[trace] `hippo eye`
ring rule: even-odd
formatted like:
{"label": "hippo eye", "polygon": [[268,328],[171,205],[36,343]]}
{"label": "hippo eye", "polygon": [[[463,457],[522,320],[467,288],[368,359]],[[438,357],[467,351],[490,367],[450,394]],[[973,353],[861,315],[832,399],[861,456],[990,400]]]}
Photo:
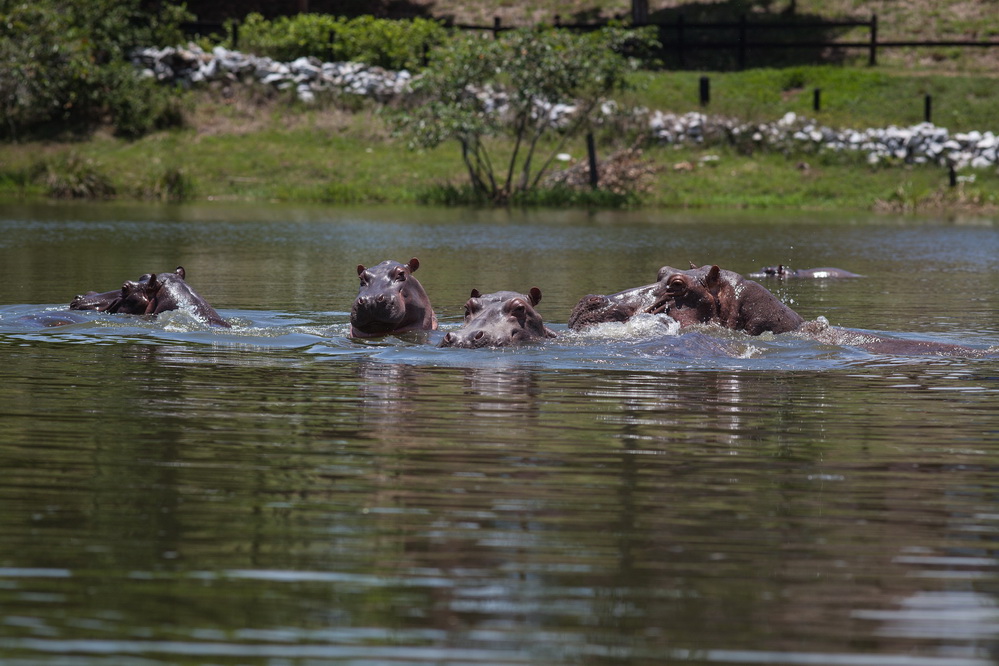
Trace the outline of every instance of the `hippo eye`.
{"label": "hippo eye", "polygon": [[673,292],[681,292],[686,290],[686,286],[685,282],[682,278],[678,276],[671,279],[667,282],[667,287],[668,291]]}

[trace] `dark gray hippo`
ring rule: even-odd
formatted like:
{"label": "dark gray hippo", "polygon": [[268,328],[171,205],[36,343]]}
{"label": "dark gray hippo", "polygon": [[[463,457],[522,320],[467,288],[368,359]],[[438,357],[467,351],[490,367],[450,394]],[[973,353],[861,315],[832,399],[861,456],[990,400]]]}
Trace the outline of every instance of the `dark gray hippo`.
{"label": "dark gray hippo", "polygon": [[789,278],[813,278],[817,279],[836,278],[858,278],[863,276],[840,268],[828,267],[805,269],[792,269],[783,265],[763,267],[759,272],[750,273],[746,276],[753,279],[768,278],[776,278],[780,279]]}
{"label": "dark gray hippo", "polygon": [[68,306],[72,310],[93,310],[115,314],[154,315],[170,310],[183,309],[188,310],[198,318],[209,324],[227,328],[231,326],[211,306],[185,282],[186,273],[184,268],[179,266],[172,272],[156,274],[146,274],[135,281],[126,281],[119,290],[100,293],[91,291],[75,297]]}
{"label": "dark gray hippo", "polygon": [[766,332],[780,333],[796,330],[805,320],[761,285],[738,274],[713,265],[685,270],[665,266],[660,269],[657,282],[616,293],[609,296],[587,295],[578,302],[569,318],[569,327],[575,330],[598,323],[626,321],[637,313],[666,314],[678,322],[681,327],[711,323],[756,335]]}
{"label": "dark gray hippo", "polygon": [[360,282],[359,290],[352,307],[350,318],[352,336],[361,338],[374,337],[407,332],[437,330],[438,322],[429,299],[421,283],[412,275],[420,266],[419,260],[414,256],[407,265],[389,259],[369,269],[359,263],[357,270]]}
{"label": "dark gray hippo", "polygon": [[73,310],[88,310],[104,312],[107,311],[115,312],[121,300],[122,289],[99,293],[94,291],[90,291],[84,294],[77,295],[69,304],[69,308]]}
{"label": "dark gray hippo", "polygon": [[106,311],[128,314],[156,315],[167,311],[183,309],[210,325],[229,328],[230,324],[221,317],[216,310],[187,284],[185,279],[186,273],[183,267],[178,266],[173,273],[145,274],[137,281],[127,281],[123,284],[120,294],[120,301],[114,308]]}
{"label": "dark gray hippo", "polygon": [[527,294],[509,291],[501,291],[483,295],[477,289],[472,290],[470,299],[466,302],[463,328],[456,331],[448,332],[438,346],[467,348],[500,347],[536,340],[556,337],[556,333],[545,326],[541,316],[534,308],[541,300],[542,294],[539,288],[533,286]]}

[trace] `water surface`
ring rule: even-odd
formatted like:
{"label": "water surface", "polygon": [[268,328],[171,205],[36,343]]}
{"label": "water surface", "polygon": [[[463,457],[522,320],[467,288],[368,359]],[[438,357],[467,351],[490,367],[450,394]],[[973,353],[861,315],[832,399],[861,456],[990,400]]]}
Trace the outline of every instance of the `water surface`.
{"label": "water surface", "polygon": [[[13,664],[400,664],[659,664],[663,663],[990,664],[997,660],[997,536],[999,532],[999,362],[994,356],[878,354],[792,335],[751,337],[712,329],[682,333],[661,317],[574,334],[564,324],[578,297],[652,282],[660,265],[713,262],[743,273],[765,265],[838,266],[867,276],[857,280],[765,283],[806,318],[826,317],[833,325],[984,350],[999,344],[999,234],[993,221],[797,215],[537,212],[193,206],[9,206],[0,209],[0,661]],[[443,326],[429,337],[351,341],[347,321],[357,283],[356,266],[414,256]],[[432,344],[459,323],[470,288],[525,290],[537,284],[545,293],[539,309],[560,338],[518,350],[437,350]],[[180,311],[154,319],[65,310],[73,295],[177,266],[235,328],[215,331]]]}

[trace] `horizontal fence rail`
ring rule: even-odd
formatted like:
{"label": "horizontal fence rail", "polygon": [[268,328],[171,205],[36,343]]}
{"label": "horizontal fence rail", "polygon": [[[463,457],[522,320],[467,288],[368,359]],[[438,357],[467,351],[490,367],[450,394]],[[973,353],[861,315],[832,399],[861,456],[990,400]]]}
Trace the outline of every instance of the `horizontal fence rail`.
{"label": "horizontal fence rail", "polygon": [[[879,40],[878,35],[878,18],[875,13],[869,20],[791,21],[750,21],[748,15],[742,15],[738,20],[706,22],[688,21],[681,16],[671,22],[650,22],[630,27],[657,26],[662,51],[677,54],[681,67],[685,65],[686,54],[697,51],[734,51],[739,68],[747,66],[749,52],[759,50],[800,49],[866,49],[868,53],[868,65],[876,66],[878,49],[887,48],[939,48],[943,47],[976,48],[999,47],[999,41],[933,40]],[[781,41],[760,39],[759,33],[765,31],[800,31],[804,29],[820,30],[857,28],[867,28],[869,36],[865,41],[809,40],[785,40]],[[495,17],[492,25],[481,25],[444,22],[445,27],[456,30],[490,32],[494,37],[522,26],[503,25],[500,17]],[[228,28],[221,23],[201,22],[191,22],[180,25],[185,34],[225,34]],[[593,31],[607,26],[608,22],[588,23],[563,23],[557,14],[553,24],[555,28],[578,31]],[[693,39],[691,34],[725,30],[737,31],[733,39]],[[230,26],[234,49],[238,47],[238,21],[231,21]]]}

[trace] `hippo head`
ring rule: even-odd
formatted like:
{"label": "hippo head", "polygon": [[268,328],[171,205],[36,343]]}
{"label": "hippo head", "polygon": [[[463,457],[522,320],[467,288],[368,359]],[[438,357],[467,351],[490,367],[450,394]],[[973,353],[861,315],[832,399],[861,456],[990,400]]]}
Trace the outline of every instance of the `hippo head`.
{"label": "hippo head", "polygon": [[414,257],[406,264],[388,260],[369,269],[359,264],[356,268],[361,285],[351,311],[351,332],[354,337],[370,337],[416,330],[433,330],[437,328],[437,320],[427,295],[420,282],[412,275],[420,266],[419,260]]}
{"label": "hippo head", "polygon": [[542,294],[539,288],[533,286],[527,294],[508,291],[502,291],[484,295],[473,289],[465,308],[464,326],[460,329],[446,334],[439,346],[468,348],[499,347],[540,339],[555,337],[555,333],[545,326],[541,317],[534,307],[540,302]]}
{"label": "hippo head", "polygon": [[665,285],[657,282],[608,295],[586,295],[577,303],[569,317],[568,323],[569,329],[578,330],[595,324],[628,321],[638,313],[659,314],[665,310]]}
{"label": "hippo head", "polygon": [[119,302],[115,309],[108,311],[123,314],[150,315],[181,307],[187,304],[169,296],[171,285],[176,292],[177,285],[184,283],[186,273],[184,268],[178,266],[173,273],[145,274],[135,281],[128,281],[124,282],[119,294]]}
{"label": "hippo head", "polygon": [[752,335],[757,335],[766,331],[781,333],[796,329],[804,321],[799,315],[782,303],[769,291],[757,283],[731,271],[723,270],[716,265],[697,268],[692,266],[691,270],[681,270],[668,266],[661,267],[658,276],[659,282],[665,285],[666,307],[664,311],[683,327],[701,323],[713,323],[735,330],[743,330]]}
{"label": "hippo head", "polygon": [[222,318],[214,308],[191,288],[185,281],[186,273],[183,267],[178,267],[172,272],[144,275],[136,281],[126,281],[121,288],[119,303],[116,309],[108,311],[124,314],[154,315],[173,310],[184,309],[210,325],[228,328],[232,326]]}
{"label": "hippo head", "polygon": [[90,310],[102,312],[108,311],[111,312],[116,312],[121,298],[121,289],[100,293],[93,291],[78,295],[69,303],[69,309],[76,310]]}

